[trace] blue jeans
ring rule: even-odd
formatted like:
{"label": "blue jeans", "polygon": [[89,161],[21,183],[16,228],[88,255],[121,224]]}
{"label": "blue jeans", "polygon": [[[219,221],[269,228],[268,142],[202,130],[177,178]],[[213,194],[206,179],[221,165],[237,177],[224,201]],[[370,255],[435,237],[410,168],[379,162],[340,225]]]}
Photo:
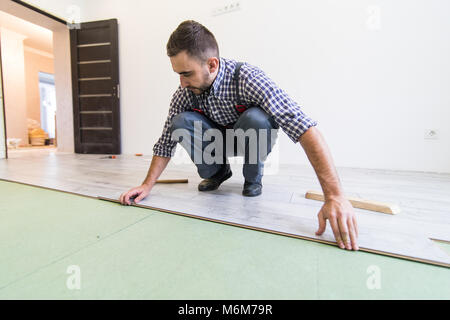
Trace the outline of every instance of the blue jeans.
{"label": "blue jeans", "polygon": [[[260,183],[263,175],[264,162],[270,152],[277,138],[278,126],[272,117],[258,107],[251,107],[242,113],[230,130],[228,134],[235,134],[237,129],[242,129],[245,133],[249,129],[254,129],[256,140],[248,137],[241,139],[233,138],[234,148],[227,147],[226,128],[217,124],[199,112],[191,111],[183,112],[175,116],[172,120],[171,131],[173,140],[181,144],[187,152],[196,166],[199,174],[201,178],[206,179],[211,177],[215,174],[223,167],[224,163],[228,163],[227,156],[244,156],[243,175],[246,181],[253,183]],[[210,141],[202,139],[209,129],[218,129],[222,134],[222,139]],[[221,159],[220,163],[205,163],[202,156],[198,157],[199,154],[203,155],[207,147],[212,151],[214,157]],[[178,129],[183,129],[184,136],[173,133]],[[259,151],[260,146],[265,146],[268,150]],[[260,144],[260,139],[267,139],[267,143]],[[215,154],[218,150],[223,150],[223,153]],[[256,149],[257,155],[251,155]]]}

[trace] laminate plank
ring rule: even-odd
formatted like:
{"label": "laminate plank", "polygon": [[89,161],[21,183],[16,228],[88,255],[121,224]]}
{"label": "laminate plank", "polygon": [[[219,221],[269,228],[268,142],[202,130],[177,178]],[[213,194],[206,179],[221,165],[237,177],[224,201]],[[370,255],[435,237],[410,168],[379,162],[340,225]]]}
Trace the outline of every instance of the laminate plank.
{"label": "laminate plank", "polygon": [[[371,200],[367,200],[354,197],[347,197],[347,198],[354,208],[359,208],[367,210],[375,211],[388,214],[396,214],[400,212],[400,208],[397,205],[384,203]],[[308,191],[305,196],[305,198],[315,200],[322,201],[326,201],[323,193],[319,191]]]}
{"label": "laminate plank", "polygon": [[[281,165],[276,175],[266,175],[263,180],[263,195],[253,198],[248,198],[241,195],[243,183],[242,166],[232,165],[233,177],[225,182],[219,189],[212,192],[198,192],[197,185],[201,181],[193,164],[170,165],[159,179],[188,179],[188,183],[155,185],[150,195],[137,205],[167,212],[263,231],[335,245],[334,237],[328,224],[326,233],[319,237],[314,234],[317,229],[317,215],[323,203],[303,198],[308,189],[321,189],[312,167]],[[398,203],[402,208],[402,212],[394,216],[355,209],[359,221],[360,233],[358,242],[361,250],[386,255],[443,266],[450,267],[450,257],[429,239],[450,241],[450,199],[445,195],[450,189],[450,174],[421,173],[363,169],[337,168],[346,194],[356,197]],[[151,157],[119,156],[115,159],[101,159],[102,155],[65,154],[55,153],[13,153],[8,160],[0,160],[0,176],[2,180],[13,181],[87,196],[116,201],[122,192],[141,183],[148,169]]]}

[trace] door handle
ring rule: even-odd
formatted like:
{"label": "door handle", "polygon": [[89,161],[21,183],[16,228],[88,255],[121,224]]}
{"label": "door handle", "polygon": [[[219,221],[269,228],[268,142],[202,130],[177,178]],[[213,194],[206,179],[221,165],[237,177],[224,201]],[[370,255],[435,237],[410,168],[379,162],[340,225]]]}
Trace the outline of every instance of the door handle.
{"label": "door handle", "polygon": [[113,90],[113,94],[111,95],[116,96],[117,96],[118,100],[120,97],[120,87],[118,83],[117,85],[112,88]]}

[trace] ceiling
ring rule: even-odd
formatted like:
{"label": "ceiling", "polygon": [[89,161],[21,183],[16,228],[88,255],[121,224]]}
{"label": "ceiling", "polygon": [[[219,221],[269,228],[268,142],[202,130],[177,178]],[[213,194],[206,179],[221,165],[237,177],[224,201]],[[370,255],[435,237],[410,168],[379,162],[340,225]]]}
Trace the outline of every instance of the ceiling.
{"label": "ceiling", "polygon": [[35,49],[43,51],[51,55],[53,52],[53,32],[50,30],[16,17],[12,15],[2,11],[0,11],[0,28],[5,28],[15,32],[23,35],[27,37],[24,41],[24,45]]}

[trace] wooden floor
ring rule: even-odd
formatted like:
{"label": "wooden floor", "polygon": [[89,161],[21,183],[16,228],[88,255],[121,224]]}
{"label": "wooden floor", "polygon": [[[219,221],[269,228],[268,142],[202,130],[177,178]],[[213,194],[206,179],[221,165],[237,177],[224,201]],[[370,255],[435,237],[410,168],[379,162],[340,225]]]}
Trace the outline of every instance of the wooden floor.
{"label": "wooden floor", "polygon": [[[329,224],[326,231],[320,238],[314,234],[317,229],[317,214],[323,203],[318,201],[305,199],[305,191],[321,189],[311,166],[281,166],[277,175],[266,175],[263,180],[263,196],[248,198],[241,196],[243,180],[240,165],[232,166],[234,176],[222,185],[219,190],[207,193],[197,192],[197,186],[200,181],[193,164],[178,165],[170,164],[161,178],[189,178],[189,184],[165,185],[156,185],[149,197],[140,203],[141,206],[249,228],[327,243],[335,244]],[[397,204],[403,210],[398,215],[392,215],[356,209],[360,228],[359,244],[361,250],[450,267],[450,256],[430,239],[450,241],[450,174],[444,174],[362,169],[337,168],[347,196]],[[118,198],[121,193],[141,183],[148,169],[150,157],[119,156],[115,159],[103,159],[102,155],[61,154],[49,149],[25,152],[9,152],[9,160],[0,160],[0,179],[12,181],[94,197],[100,197],[113,200]]]}

